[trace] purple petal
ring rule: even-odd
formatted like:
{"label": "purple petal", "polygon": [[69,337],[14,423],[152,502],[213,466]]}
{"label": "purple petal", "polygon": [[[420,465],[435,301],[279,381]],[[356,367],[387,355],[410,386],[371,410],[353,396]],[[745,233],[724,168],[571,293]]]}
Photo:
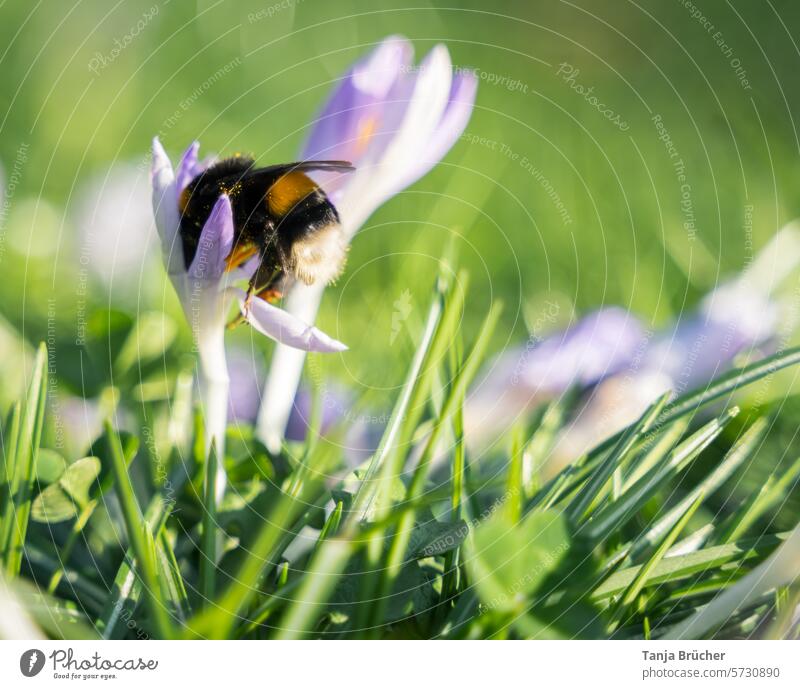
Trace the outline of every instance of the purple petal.
{"label": "purple petal", "polygon": [[162,252],[169,273],[176,273],[184,270],[182,248],[178,236],[180,219],[175,196],[175,177],[171,163],[158,138],[154,137],[152,144],[151,178],[153,211],[157,229],[162,245]]}
{"label": "purple petal", "polygon": [[154,137],[152,141],[151,180],[153,186],[154,198],[161,198],[169,187],[175,182],[175,177],[171,162],[164,149],[158,137]]}
{"label": "purple petal", "polygon": [[454,77],[452,84],[447,107],[429,145],[420,158],[418,166],[409,171],[405,179],[401,181],[403,187],[408,186],[423,176],[446,155],[464,131],[471,116],[477,91],[477,79],[472,72],[462,72]]}
{"label": "purple petal", "polygon": [[342,343],[330,337],[318,329],[305,323],[287,312],[274,306],[259,298],[252,299],[248,311],[244,310],[245,293],[241,290],[234,290],[238,295],[242,312],[248,321],[255,329],[268,337],[288,346],[301,350],[327,353],[344,351],[348,348]]}
{"label": "purple petal", "polygon": [[[296,395],[286,431],[286,439],[302,442],[306,437],[312,412],[313,395],[307,388],[300,388]],[[345,413],[350,411],[354,406],[350,397],[336,389],[325,387],[322,397],[320,431],[322,436],[345,417]]]}
{"label": "purple petal", "polygon": [[196,254],[188,271],[190,278],[201,280],[218,280],[225,271],[225,259],[229,255],[233,245],[234,231],[231,202],[227,195],[221,195],[217,201],[201,233]]}
{"label": "purple petal", "polygon": [[[769,342],[777,330],[757,331],[748,330],[746,325],[747,315],[743,307],[739,318],[728,322],[712,320],[705,315],[700,314],[680,319],[673,327],[660,334],[648,349],[643,358],[643,364],[647,369],[667,375],[673,382],[673,386],[683,391],[705,384],[727,371],[738,354],[753,353],[761,356],[770,349]],[[765,300],[760,311],[765,323],[775,323],[776,305]]]}
{"label": "purple petal", "polygon": [[302,159],[346,159],[357,165],[368,151],[371,139],[380,130],[387,102],[392,102],[391,92],[398,82],[405,80],[413,50],[411,44],[403,37],[393,36],[386,39],[365,58],[355,63],[348,71],[321,111],[302,153]]}
{"label": "purple petal", "polygon": [[620,370],[630,363],[638,349],[643,349],[646,344],[645,335],[637,319],[624,309],[613,307],[596,311],[582,318],[578,323],[561,333],[549,337],[522,355],[516,375],[526,386],[556,392],[563,392],[573,385],[588,386]]}
{"label": "purple petal", "polygon": [[359,91],[370,94],[377,99],[384,99],[389,92],[399,72],[410,65],[413,55],[413,47],[407,39],[400,35],[393,35],[386,38],[366,57],[356,62],[352,69],[352,75],[353,81]]}
{"label": "purple petal", "polygon": [[428,152],[435,142],[437,131],[447,110],[453,82],[452,65],[448,51],[443,45],[436,45],[425,57],[414,77],[398,85],[399,99],[406,106],[401,109],[387,107],[388,120],[383,123],[382,135],[373,145],[369,162],[373,167],[363,166],[352,178],[353,195],[343,192],[341,201],[334,196],[334,204],[339,200],[345,224],[356,229],[383,203],[415,181],[434,164]]}
{"label": "purple petal", "polygon": [[179,163],[176,174],[176,192],[179,194],[204,168],[198,161],[199,142],[195,141],[186,149]]}
{"label": "purple petal", "polygon": [[261,364],[261,356],[254,355],[251,351],[229,346],[227,350],[227,358],[228,372],[230,379],[230,390],[228,410],[228,417],[236,422],[251,422],[255,420],[261,400],[260,389],[260,383],[263,378],[263,372]]}
{"label": "purple petal", "polygon": [[564,393],[574,386],[591,386],[628,367],[635,370],[637,358],[647,345],[647,336],[636,318],[623,309],[612,307],[589,314],[568,329],[539,340],[532,337],[525,346],[508,351],[492,362],[476,385],[470,390],[465,409],[469,442],[481,444],[490,438],[498,437],[537,406]]}

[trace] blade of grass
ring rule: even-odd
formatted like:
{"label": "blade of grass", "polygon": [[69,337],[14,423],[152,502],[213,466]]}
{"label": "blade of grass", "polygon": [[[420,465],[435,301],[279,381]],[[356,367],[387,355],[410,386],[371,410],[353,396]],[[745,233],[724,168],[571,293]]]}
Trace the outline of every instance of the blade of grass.
{"label": "blade of grass", "polygon": [[623,481],[622,488],[623,493],[630,489],[630,487],[651,471],[656,465],[660,464],[664,457],[672,451],[689,428],[689,420],[684,418],[671,423],[654,441],[652,446],[641,459],[637,461]]}
{"label": "blade of grass", "polygon": [[540,423],[534,432],[525,449],[523,457],[524,467],[523,473],[526,499],[532,498],[539,490],[539,473],[549,454],[553,448],[559,431],[563,426],[566,416],[567,410],[571,405],[574,395],[567,394],[548,405],[543,414]]}
{"label": "blade of grass", "polygon": [[773,473],[759,491],[755,493],[742,509],[738,510],[732,517],[729,524],[724,526],[719,536],[719,542],[727,542],[739,538],[763,515],[770,509],[779,504],[796,483],[800,474],[800,457],[791,466],[776,479]]}
{"label": "blade of grass", "polygon": [[663,559],[667,552],[681,533],[704,499],[705,495],[701,492],[689,506],[666,535],[646,563],[643,564],[630,584],[621,596],[611,616],[610,632],[616,629],[628,611],[629,607],[634,603],[644,587],[649,576]]}
{"label": "blade of grass", "polygon": [[165,528],[160,528],[155,543],[159,579],[163,579],[166,583],[166,598],[171,602],[176,613],[181,621],[185,621],[192,614],[188,596],[173,547]]}
{"label": "blade of grass", "polygon": [[721,463],[674,507],[656,522],[654,526],[640,536],[630,549],[630,556],[635,560],[645,550],[652,546],[656,542],[677,522],[685,511],[700,494],[711,495],[734,473],[753,452],[762,439],[767,425],[767,419],[763,417],[755,422],[737,441],[726,454]]}
{"label": "blade of grass", "polygon": [[13,487],[16,468],[16,457],[19,440],[21,417],[21,402],[18,401],[14,403],[7,427],[8,431],[3,439],[3,478],[2,493],[0,493],[0,561],[4,571],[7,560],[7,549],[10,537],[10,532],[13,520]]}
{"label": "blade of grass", "polygon": [[734,408],[705,425],[675,449],[661,465],[642,478],[622,495],[618,501],[610,504],[596,515],[586,527],[586,536],[590,539],[602,539],[636,514],[641,507],[664,483],[669,476],[680,472],[707,447],[722,431],[738,412],[738,408]]}
{"label": "blade of grass", "polygon": [[14,470],[9,492],[8,508],[4,520],[10,520],[7,526],[6,539],[3,549],[6,575],[9,579],[14,579],[19,573],[23,558],[23,554],[31,507],[33,487],[33,478],[37,460],[44,418],[47,390],[47,379],[45,372],[47,357],[47,348],[43,342],[38,348],[31,380],[22,409],[20,432],[14,455]]}
{"label": "blade of grass", "polygon": [[147,546],[146,530],[152,540],[148,524],[144,519],[134,494],[121,444],[112,427],[110,421],[105,421],[105,431],[110,441],[111,451],[111,464],[115,480],[115,488],[121,507],[128,537],[149,606],[155,631],[161,638],[168,639],[173,637],[172,627],[165,604],[160,593],[155,559]]}
{"label": "blade of grass", "polygon": [[791,585],[797,582],[800,557],[800,525],[791,532],[784,543],[765,561],[688,618],[670,628],[663,638],[668,639],[699,639],[705,637],[708,633],[722,625],[738,610],[743,610],[764,594],[780,586]]}
{"label": "blade of grass", "polygon": [[[97,624],[105,639],[121,638],[121,623],[126,616],[129,621],[138,606],[141,589],[140,583],[132,567],[135,555],[129,547],[114,578],[113,588],[103,612]],[[173,504],[171,500],[166,500],[162,494],[156,494],[150,501],[144,516],[144,522],[154,525],[153,533],[160,533],[163,529]],[[181,490],[188,477],[182,465],[175,469],[169,480],[169,484],[176,493]]]}
{"label": "blade of grass", "polygon": [[522,515],[522,507],[524,491],[523,470],[523,453],[525,448],[524,427],[518,423],[512,431],[512,443],[510,455],[510,461],[506,479],[506,492],[508,496],[504,508],[513,523],[518,522]]}
{"label": "blade of grass", "polygon": [[334,536],[338,531],[342,516],[344,507],[344,503],[340,500],[336,504],[334,509],[325,523],[319,535],[319,541],[323,541],[327,538]]}
{"label": "blade of grass", "polygon": [[423,340],[417,349],[412,366],[385,433],[354,498],[350,521],[354,523],[365,518],[373,502],[378,500],[378,512],[387,510],[388,506],[380,504],[393,478],[399,473],[398,468],[405,456],[411,441],[425,407],[424,403],[430,394],[437,367],[434,363],[442,361],[445,353],[452,342],[462,317],[465,292],[468,280],[466,274],[460,272],[452,288],[444,285],[440,277],[437,293],[431,306]]}
{"label": "blade of grass", "polygon": [[645,411],[637,422],[629,426],[620,436],[613,449],[595,471],[591,473],[588,480],[572,501],[568,510],[569,517],[575,522],[582,520],[591,504],[597,497],[612,475],[615,469],[623,462],[634,447],[639,438],[650,429],[672,393],[667,392],[658,399]]}
{"label": "blade of grass", "polygon": [[[407,502],[412,506],[400,519],[389,549],[380,578],[376,603],[372,607],[373,613],[372,618],[373,626],[377,627],[381,623],[384,610],[391,595],[393,585],[402,568],[416,514],[413,505],[423,493],[431,461],[438,447],[440,437],[457,403],[463,400],[468,386],[476,374],[485,354],[489,342],[502,310],[502,305],[496,301],[491,307],[484,321],[470,353],[452,385],[441,412],[435,423],[413,475],[407,494]],[[518,515],[521,510],[521,449],[518,454],[517,476],[513,481],[518,493]]]}
{"label": "blade of grass", "polygon": [[[462,397],[457,403],[453,416],[452,424],[454,440],[454,456],[451,474],[451,522],[456,523],[461,519],[464,490],[465,464],[464,421],[464,398]],[[445,554],[445,562],[440,599],[440,603],[444,604],[452,599],[457,591],[461,548],[457,548]],[[458,368],[461,364],[459,358],[454,369]]]}
{"label": "blade of grass", "polygon": [[[788,538],[788,532],[711,547],[682,555],[671,555],[667,553],[662,561],[651,570],[645,580],[645,587],[676,581],[691,576],[717,570],[724,565],[732,563],[742,563],[748,560],[765,557]],[[606,580],[591,593],[590,599],[599,602],[620,594],[627,589],[641,570],[642,565],[636,565],[616,572]]]}

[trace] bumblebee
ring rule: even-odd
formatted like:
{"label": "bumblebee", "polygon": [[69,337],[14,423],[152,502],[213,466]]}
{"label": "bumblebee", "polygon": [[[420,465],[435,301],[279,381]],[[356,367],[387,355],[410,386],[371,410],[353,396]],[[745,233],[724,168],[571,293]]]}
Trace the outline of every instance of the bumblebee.
{"label": "bumblebee", "polygon": [[188,268],[196,254],[202,229],[221,194],[229,195],[233,212],[234,242],[231,252],[226,259],[226,269],[231,270],[257,256],[258,262],[248,287],[246,308],[253,296],[270,301],[280,299],[284,285],[295,279],[309,285],[319,281],[327,283],[335,279],[342,269],[346,253],[346,244],[342,235],[337,210],[320,187],[306,174],[311,171],[350,172],[355,168],[347,161],[310,161],[256,168],[254,158],[235,156],[216,163],[195,177],[179,196],[180,230],[185,262]]}

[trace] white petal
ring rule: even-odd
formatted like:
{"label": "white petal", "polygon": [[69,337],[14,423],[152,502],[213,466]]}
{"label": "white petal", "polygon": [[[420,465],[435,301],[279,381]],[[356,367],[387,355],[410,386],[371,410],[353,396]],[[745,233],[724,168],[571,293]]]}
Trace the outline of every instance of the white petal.
{"label": "white petal", "polygon": [[239,298],[240,304],[247,321],[257,330],[263,334],[281,343],[300,350],[322,352],[328,353],[345,351],[347,347],[342,343],[332,338],[315,327],[311,326],[287,312],[270,304],[263,300],[256,298],[252,299],[246,314],[243,307],[245,294],[242,290],[235,290]]}
{"label": "white petal", "polygon": [[353,176],[338,205],[344,231],[351,237],[377,207],[410,183],[409,171],[417,169],[440,123],[448,102],[452,79],[452,64],[446,46],[437,45],[425,58],[419,68],[412,96],[398,130],[379,161],[375,165],[361,167]]}
{"label": "white petal", "polygon": [[[271,451],[276,452],[280,450],[284,432],[290,416],[295,394],[301,378],[306,355],[303,351],[279,344],[275,349],[270,364],[270,369],[265,386],[257,423],[259,437]],[[299,283],[294,285],[286,299],[286,310],[307,323],[315,320],[325,287],[320,282],[309,286]]]}
{"label": "white petal", "polygon": [[172,165],[159,140],[156,136],[152,144],[152,153],[151,174],[153,210],[158,233],[161,240],[163,259],[169,274],[175,274],[185,272],[182,248],[179,238],[180,217],[177,205],[175,176]]}

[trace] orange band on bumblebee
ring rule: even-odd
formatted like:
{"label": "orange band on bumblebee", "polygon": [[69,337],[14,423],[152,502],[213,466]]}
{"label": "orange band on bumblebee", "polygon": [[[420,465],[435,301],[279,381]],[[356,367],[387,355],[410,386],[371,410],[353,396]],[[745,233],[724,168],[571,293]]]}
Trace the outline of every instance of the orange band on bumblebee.
{"label": "orange band on bumblebee", "polygon": [[315,182],[303,172],[292,171],[283,175],[269,187],[265,196],[269,211],[280,218],[288,213],[299,203],[318,188]]}
{"label": "orange band on bumblebee", "polygon": [[256,245],[249,243],[237,244],[226,259],[225,265],[226,272],[234,269],[258,253],[258,248]]}

